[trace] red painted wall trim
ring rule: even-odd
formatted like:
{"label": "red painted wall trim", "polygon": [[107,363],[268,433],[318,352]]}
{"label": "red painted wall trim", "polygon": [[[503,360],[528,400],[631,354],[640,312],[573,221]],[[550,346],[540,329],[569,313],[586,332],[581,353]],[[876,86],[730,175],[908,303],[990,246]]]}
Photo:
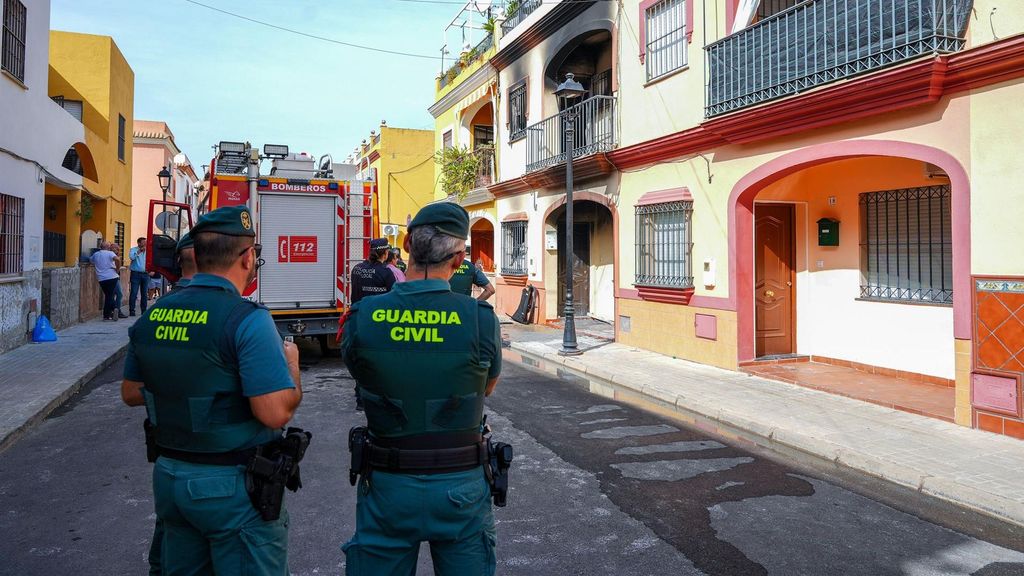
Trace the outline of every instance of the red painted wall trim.
{"label": "red painted wall trim", "polygon": [[528,216],[526,212],[516,212],[506,215],[502,220],[502,222],[523,221],[527,221],[529,220]]}
{"label": "red painted wall trim", "polygon": [[[971,295],[971,251],[970,181],[962,165],[947,152],[924,145],[884,140],[846,140],[812,146],[789,153],[767,162],[745,176],[735,185],[729,199],[729,254],[733,255],[729,262],[730,296],[737,312],[738,361],[752,360],[755,354],[754,295],[753,205],[757,194],[767,186],[788,175],[812,166],[840,159],[867,156],[883,156],[909,158],[932,163],[943,169],[950,177],[952,194],[953,274],[954,294]],[[971,304],[969,296],[954,296],[954,339],[970,339],[972,332]]]}
{"label": "red painted wall trim", "polygon": [[692,201],[693,198],[688,187],[680,187],[649,192],[641,196],[635,204],[638,206],[684,201]]}
{"label": "red painted wall trim", "polygon": [[[640,2],[638,9],[638,27],[639,59],[642,65],[645,61],[647,43],[646,38],[646,13],[649,8],[663,0],[644,0]],[[693,5],[696,0],[685,0],[685,11],[687,42],[692,44],[692,38],[694,26],[693,10]]]}

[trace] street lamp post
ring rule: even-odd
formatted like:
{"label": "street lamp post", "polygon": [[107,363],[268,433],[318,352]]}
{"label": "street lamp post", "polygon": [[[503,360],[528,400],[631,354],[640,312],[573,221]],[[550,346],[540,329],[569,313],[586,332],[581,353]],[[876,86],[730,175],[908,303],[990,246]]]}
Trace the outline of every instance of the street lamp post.
{"label": "street lamp post", "polygon": [[167,193],[170,186],[171,175],[166,166],[161,168],[161,171],[157,174],[160,187],[162,191],[164,201],[167,202]]}
{"label": "street lamp post", "polygon": [[565,261],[566,271],[565,277],[566,289],[565,293],[563,343],[559,354],[567,356],[581,354],[577,342],[574,317],[575,315],[573,291],[574,277],[574,241],[573,186],[574,119],[572,107],[573,101],[585,93],[583,86],[575,80],[573,73],[567,73],[565,81],[555,90],[555,95],[564,100],[566,105],[563,115],[565,129],[566,185]]}

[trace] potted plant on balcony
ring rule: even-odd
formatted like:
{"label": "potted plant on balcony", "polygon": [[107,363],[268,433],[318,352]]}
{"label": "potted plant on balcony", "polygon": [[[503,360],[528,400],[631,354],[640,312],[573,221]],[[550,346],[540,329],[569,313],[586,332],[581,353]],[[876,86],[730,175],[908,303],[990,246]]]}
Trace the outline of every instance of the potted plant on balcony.
{"label": "potted plant on balcony", "polygon": [[441,168],[440,180],[442,189],[446,196],[455,198],[459,201],[463,200],[476,183],[480,160],[474,152],[464,146],[446,148],[435,152],[435,161]]}

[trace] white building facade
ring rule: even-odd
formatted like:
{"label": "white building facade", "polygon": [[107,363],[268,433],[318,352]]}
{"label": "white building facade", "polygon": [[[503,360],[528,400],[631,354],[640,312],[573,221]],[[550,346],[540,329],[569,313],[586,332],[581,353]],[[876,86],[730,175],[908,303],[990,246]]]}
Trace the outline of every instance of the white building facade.
{"label": "white building facade", "polygon": [[84,126],[74,116],[48,97],[50,0],[14,0],[0,3],[0,18],[2,34],[0,50],[0,147],[0,353],[24,343],[40,309],[43,260],[43,229],[45,189],[49,186],[73,190],[82,188],[82,177],[61,165],[75,144],[84,141]]}

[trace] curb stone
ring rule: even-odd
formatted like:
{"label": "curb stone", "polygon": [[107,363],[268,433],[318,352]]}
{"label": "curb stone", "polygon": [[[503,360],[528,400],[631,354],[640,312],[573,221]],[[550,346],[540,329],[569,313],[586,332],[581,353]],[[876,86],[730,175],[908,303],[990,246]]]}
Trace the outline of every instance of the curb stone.
{"label": "curb stone", "polygon": [[49,402],[17,428],[6,434],[0,441],[0,454],[12,446],[21,438],[44,420],[53,412],[65,404],[88,382],[104,370],[116,362],[127,353],[127,343],[125,343],[70,385],[55,398]]}

